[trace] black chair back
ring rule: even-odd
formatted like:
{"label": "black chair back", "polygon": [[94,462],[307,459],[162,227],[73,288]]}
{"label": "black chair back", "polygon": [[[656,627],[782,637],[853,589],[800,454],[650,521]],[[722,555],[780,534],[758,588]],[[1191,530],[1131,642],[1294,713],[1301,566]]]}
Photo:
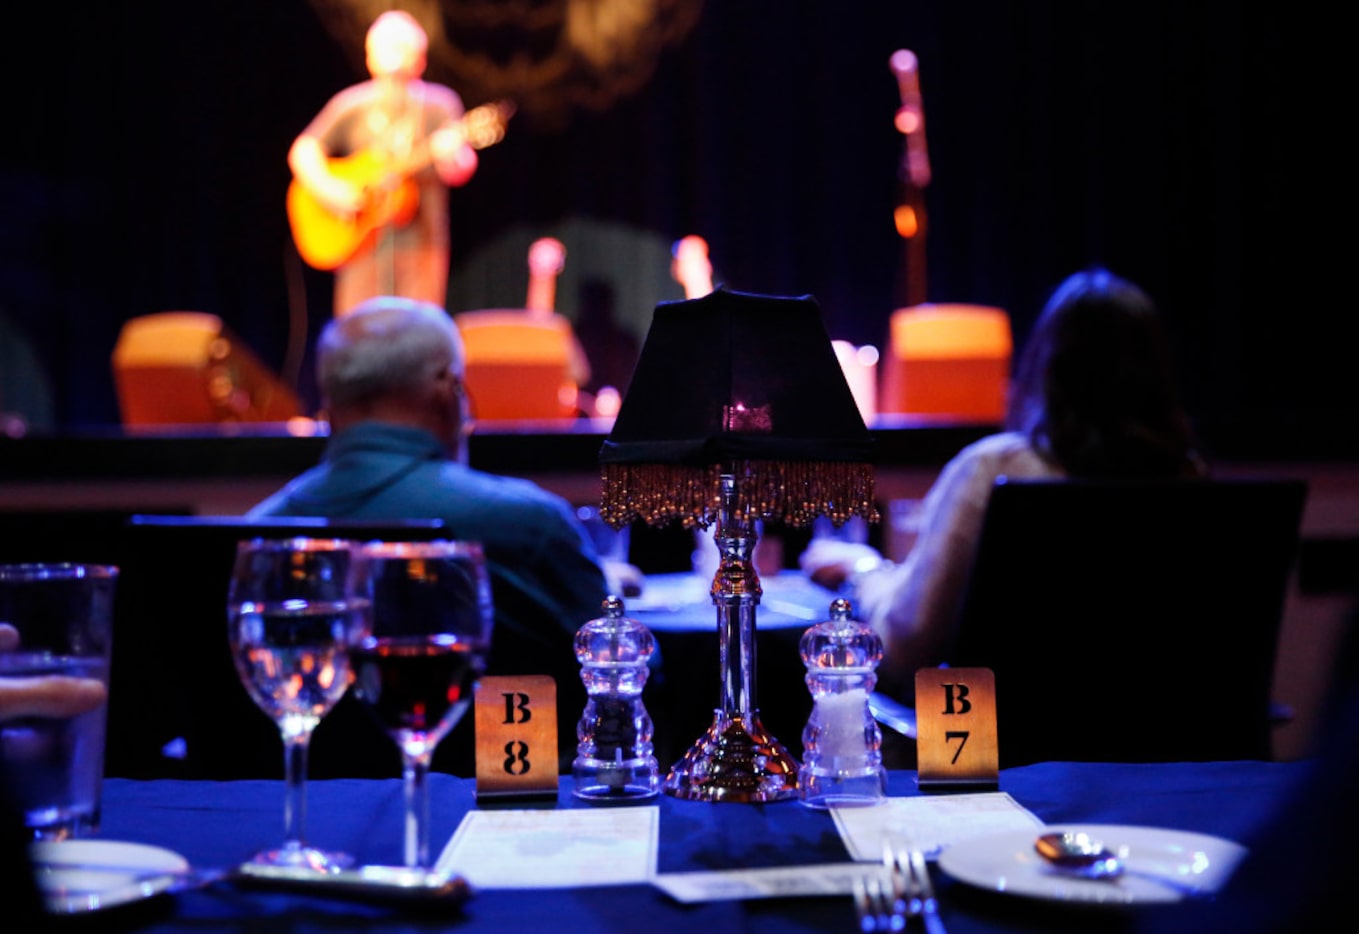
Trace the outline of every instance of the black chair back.
{"label": "black chair back", "polygon": [[[283,747],[277,726],[253,703],[239,679],[229,651],[226,599],[238,541],[254,538],[322,537],[372,541],[420,541],[450,537],[439,520],[376,521],[273,518],[255,520],[234,516],[135,516],[129,519],[123,534],[122,566],[116,603],[106,774],[134,778],[176,777],[217,780],[283,777]],[[311,777],[395,777],[401,773],[397,747],[348,693],[317,727],[308,753]],[[436,756],[435,768],[470,775],[460,761],[456,769],[445,761],[461,745],[450,734],[444,757]],[[470,760],[470,740],[461,758]]]}
{"label": "black chair back", "polygon": [[1104,761],[1174,761],[1270,759],[1271,690],[1283,605],[1297,548],[1306,484],[1298,480],[1086,481],[1001,480],[993,488],[951,659],[952,665],[989,667],[995,671],[1001,767],[1051,760]]}

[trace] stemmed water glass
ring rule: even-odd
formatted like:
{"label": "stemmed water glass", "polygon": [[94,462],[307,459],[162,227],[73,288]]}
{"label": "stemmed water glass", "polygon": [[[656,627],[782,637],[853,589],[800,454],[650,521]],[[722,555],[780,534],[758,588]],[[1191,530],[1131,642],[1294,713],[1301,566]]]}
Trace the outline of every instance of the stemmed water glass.
{"label": "stemmed water glass", "polygon": [[286,790],[283,845],[255,854],[252,863],[313,868],[327,873],[353,863],[350,856],[311,848],[304,842],[305,790],[308,745],[314,728],[339,700],[352,681],[348,649],[366,635],[371,625],[370,584],[363,563],[361,546],[354,542],[330,539],[294,538],[285,540],[257,539],[238,543],[228,597],[229,634],[232,654],[239,676],[254,702],[278,724],[284,744]]}
{"label": "stemmed water glass", "polygon": [[352,649],[356,696],[399,746],[402,757],[405,807],[402,857],[407,868],[429,868],[428,774],[435,749],[469,707],[475,682],[483,671],[491,641],[492,604],[482,548],[478,543],[438,541],[407,543],[371,543],[363,548],[372,581],[373,609],[372,632]]}

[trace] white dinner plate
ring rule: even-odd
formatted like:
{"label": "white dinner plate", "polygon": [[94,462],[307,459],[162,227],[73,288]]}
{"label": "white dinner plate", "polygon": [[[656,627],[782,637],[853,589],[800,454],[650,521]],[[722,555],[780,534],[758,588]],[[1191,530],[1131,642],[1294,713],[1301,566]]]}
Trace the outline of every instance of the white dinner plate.
{"label": "white dinner plate", "polygon": [[171,850],[144,844],[105,840],[69,840],[58,842],[35,842],[30,850],[37,881],[49,911],[61,914],[75,914],[103,909],[155,896],[165,891],[190,868],[188,860]]}
{"label": "white dinner plate", "polygon": [[1116,879],[1088,879],[1063,872],[1048,864],[1035,850],[1036,831],[1014,831],[963,840],[944,849],[938,859],[939,868],[960,881],[991,891],[1039,899],[1107,905],[1137,905],[1175,902],[1195,894],[1213,894],[1225,884],[1247,851],[1242,845],[1217,836],[1153,827],[1096,824],[1049,826],[1043,832],[1086,832],[1123,857],[1128,871]]}

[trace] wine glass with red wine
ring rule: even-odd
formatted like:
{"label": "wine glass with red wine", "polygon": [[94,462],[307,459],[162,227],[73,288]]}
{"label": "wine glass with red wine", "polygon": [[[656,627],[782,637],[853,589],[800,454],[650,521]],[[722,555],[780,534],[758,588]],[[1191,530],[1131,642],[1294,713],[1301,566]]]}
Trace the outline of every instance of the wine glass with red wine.
{"label": "wine glass with red wine", "polygon": [[433,542],[373,542],[364,547],[372,585],[372,633],[351,648],[355,695],[398,745],[402,756],[405,793],[404,862],[407,867],[429,869],[428,795],[427,778],[435,748],[469,708],[475,683],[484,670],[492,629],[492,604],[482,548],[479,543],[439,541]]}

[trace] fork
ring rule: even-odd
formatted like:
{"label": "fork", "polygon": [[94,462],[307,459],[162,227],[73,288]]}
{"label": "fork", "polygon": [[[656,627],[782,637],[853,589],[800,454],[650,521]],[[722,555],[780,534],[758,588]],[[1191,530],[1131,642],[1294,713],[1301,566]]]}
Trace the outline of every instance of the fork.
{"label": "fork", "polygon": [[928,934],[947,934],[938,913],[938,906],[923,851],[916,847],[894,847],[888,840],[884,845],[884,862],[889,869],[893,895],[894,909],[903,919],[900,930],[914,923],[918,929],[921,925]]}
{"label": "fork", "polygon": [[879,872],[870,872],[854,880],[853,891],[860,929],[865,934],[877,934],[881,932],[899,932],[904,930],[907,916],[899,907],[895,894],[895,886],[890,882],[885,881]]}

